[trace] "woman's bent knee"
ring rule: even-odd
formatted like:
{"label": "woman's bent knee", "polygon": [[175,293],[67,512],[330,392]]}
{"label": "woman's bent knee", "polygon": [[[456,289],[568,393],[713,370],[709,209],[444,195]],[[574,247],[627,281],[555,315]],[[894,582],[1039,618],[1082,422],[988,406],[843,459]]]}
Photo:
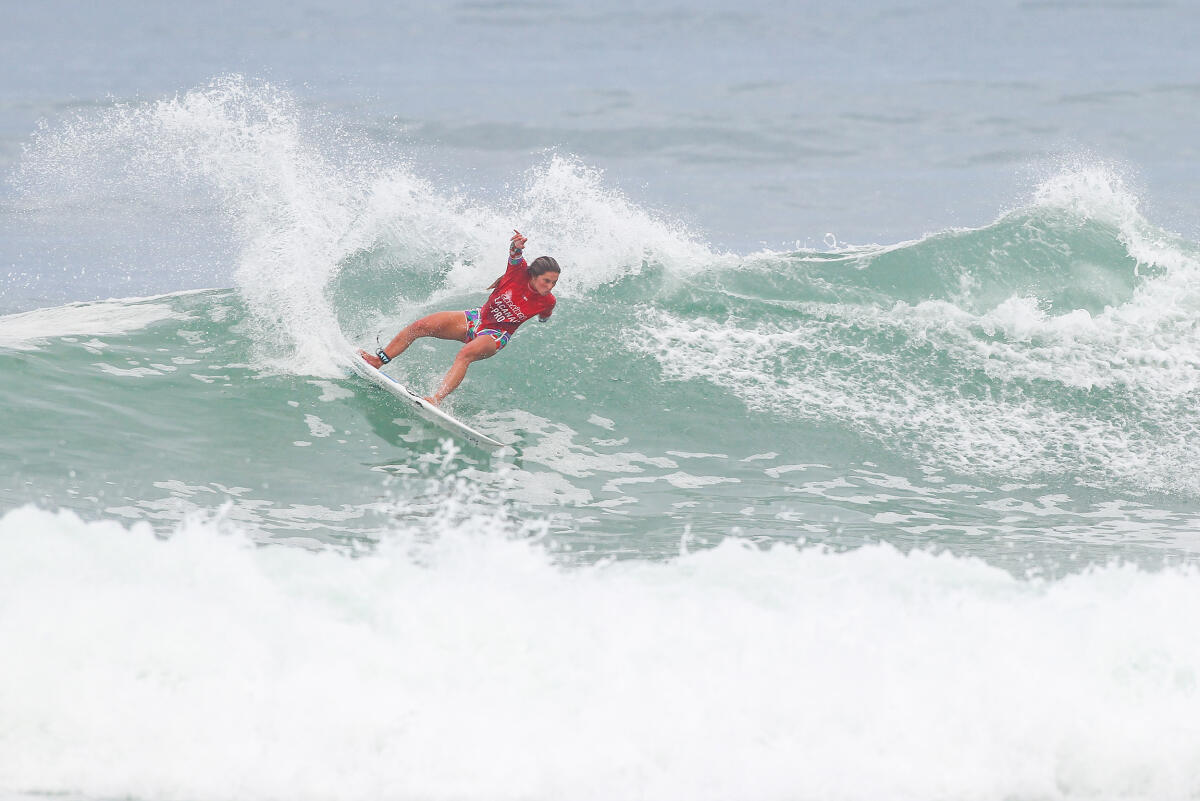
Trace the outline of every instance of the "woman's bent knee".
{"label": "woman's bent knee", "polygon": [[496,353],[498,349],[494,340],[489,336],[481,336],[466,345],[461,349],[456,357],[456,361],[464,361],[468,364],[475,361],[489,358]]}

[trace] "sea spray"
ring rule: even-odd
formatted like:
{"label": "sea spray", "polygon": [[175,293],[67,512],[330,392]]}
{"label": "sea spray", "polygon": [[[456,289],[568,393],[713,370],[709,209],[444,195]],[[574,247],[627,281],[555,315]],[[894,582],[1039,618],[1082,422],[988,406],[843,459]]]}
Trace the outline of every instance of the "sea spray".
{"label": "sea spray", "polygon": [[[504,247],[513,227],[524,228],[538,252],[553,253],[567,267],[559,294],[587,293],[655,264],[681,274],[710,267],[716,257],[681,226],[636,207],[618,191],[605,186],[601,173],[568,156],[554,154],[516,179],[521,186],[490,206],[452,189],[437,188],[389,153],[323,119],[309,120],[288,91],[233,75],[175,97],[147,103],[121,103],[44,127],[27,148],[15,181],[30,202],[72,202],[98,192],[126,204],[169,201],[183,189],[216,199],[217,211],[237,239],[233,278],[251,313],[248,330],[257,362],[276,370],[329,377],[340,374],[349,335],[360,336],[371,328],[397,327],[432,303],[461,303],[461,295],[479,293],[503,267]],[[435,276],[424,293],[412,294],[412,276]]]}

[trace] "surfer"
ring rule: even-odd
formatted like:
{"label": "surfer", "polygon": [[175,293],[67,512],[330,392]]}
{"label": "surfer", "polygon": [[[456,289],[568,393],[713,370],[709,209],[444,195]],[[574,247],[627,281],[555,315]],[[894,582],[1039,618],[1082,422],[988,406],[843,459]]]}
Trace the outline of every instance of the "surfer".
{"label": "surfer", "polygon": [[548,256],[540,256],[531,264],[526,263],[523,253],[527,238],[514,229],[506,272],[487,288],[493,290],[482,307],[474,310],[437,312],[415,321],[402,330],[384,347],[372,354],[359,350],[362,359],[377,369],[399,356],[418,338],[429,337],[465,342],[436,392],[425,399],[436,406],[461,383],[470,364],[476,361],[489,358],[501,350],[522,323],[535,316],[543,322],[549,319],[557,302],[552,291],[560,275],[560,268],[556,260]]}

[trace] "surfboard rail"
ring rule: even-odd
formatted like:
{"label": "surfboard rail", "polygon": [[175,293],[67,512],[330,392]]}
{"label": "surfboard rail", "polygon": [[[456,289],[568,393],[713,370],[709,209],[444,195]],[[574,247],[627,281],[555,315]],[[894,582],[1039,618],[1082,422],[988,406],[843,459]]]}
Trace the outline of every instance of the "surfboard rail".
{"label": "surfboard rail", "polygon": [[499,448],[505,445],[443,411],[409,389],[393,377],[372,366],[366,362],[356,352],[351,354],[351,365],[354,372],[401,400],[412,413],[468,441],[485,448]]}

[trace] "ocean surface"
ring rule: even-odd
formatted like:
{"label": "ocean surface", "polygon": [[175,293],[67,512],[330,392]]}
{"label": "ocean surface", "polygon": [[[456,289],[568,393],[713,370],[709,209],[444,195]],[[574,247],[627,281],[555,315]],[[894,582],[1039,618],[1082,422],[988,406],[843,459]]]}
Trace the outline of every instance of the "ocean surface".
{"label": "ocean surface", "polygon": [[[6,3],[0,60],[0,800],[181,801],[520,799],[1012,801],[1200,798],[1200,137],[1200,11],[1186,2],[713,2],[455,2],[436,7],[370,2]],[[432,310],[476,308],[501,270],[513,228],[563,265],[553,320],[523,327],[499,356],[475,365],[445,408],[507,446],[493,453],[452,440],[349,372],[349,356]],[[424,339],[387,368],[416,390],[433,390],[458,346]]]}

